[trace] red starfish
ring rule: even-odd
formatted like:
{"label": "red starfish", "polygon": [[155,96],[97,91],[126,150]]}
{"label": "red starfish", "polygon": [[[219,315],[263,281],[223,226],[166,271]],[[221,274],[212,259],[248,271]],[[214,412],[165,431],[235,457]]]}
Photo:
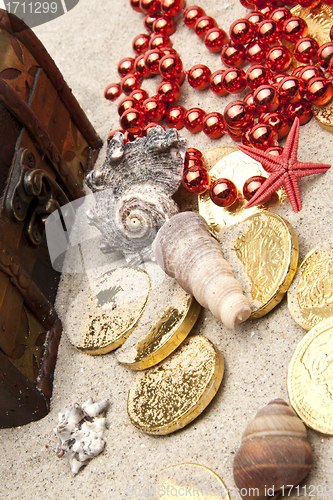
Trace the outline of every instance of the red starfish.
{"label": "red starfish", "polygon": [[297,116],[291,128],[282,152],[278,157],[259,149],[239,144],[238,148],[243,152],[261,163],[266,171],[270,173],[270,175],[247,204],[246,203],[245,208],[249,208],[264,201],[270,195],[282,186],[284,187],[293,209],[296,213],[302,209],[298,183],[298,178],[327,171],[332,165],[317,163],[306,163],[297,161],[297,154],[299,131],[299,120]]}

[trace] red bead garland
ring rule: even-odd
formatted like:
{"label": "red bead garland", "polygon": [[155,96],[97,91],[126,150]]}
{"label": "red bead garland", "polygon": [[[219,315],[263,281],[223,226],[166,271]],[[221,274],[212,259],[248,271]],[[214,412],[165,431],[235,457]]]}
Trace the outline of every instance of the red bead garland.
{"label": "red bead garland", "polygon": [[[120,83],[110,84],[105,90],[105,98],[112,101],[119,97],[122,92],[127,95],[118,105],[121,126],[127,136],[127,140],[133,140],[163,120],[169,126],[179,130],[184,126],[193,133],[203,132],[212,139],[216,139],[227,133],[236,141],[256,147],[269,150],[272,154],[279,154],[278,140],[286,136],[295,117],[299,117],[301,125],[307,123],[312,117],[311,104],[324,105],[333,97],[332,79],[333,71],[333,25],[329,34],[332,41],[319,46],[314,38],[307,36],[307,25],[304,20],[292,15],[289,9],[281,5],[294,6],[297,2],[293,0],[267,2],[263,0],[240,0],[243,6],[253,10],[243,18],[232,23],[229,30],[230,40],[226,32],[199,6],[191,6],[185,10],[185,0],[129,0],[134,11],[145,13],[144,25],[148,32],[139,34],[133,41],[134,57],[126,57],[119,62],[117,70],[121,79]],[[174,19],[182,12],[184,22],[203,42],[209,51],[221,54],[221,59],[225,67],[212,73],[205,64],[197,64],[185,72],[180,57],[172,47],[170,37],[176,30]],[[207,113],[199,108],[186,109],[175,104],[179,98],[186,74],[189,85],[198,90],[210,89],[217,96],[240,93],[248,86],[250,90],[242,101],[234,101],[226,106],[224,113],[214,112]],[[203,158],[198,159],[192,155],[184,174],[183,184],[189,191],[199,193],[207,189],[209,184],[205,171]],[[141,88],[142,80],[157,74],[161,75],[162,81],[157,87],[156,94],[150,97]],[[221,190],[218,182],[210,194],[214,202],[221,203]],[[291,65],[292,54],[303,66],[295,69],[290,76],[286,72]],[[321,0],[298,0],[299,4],[311,8],[317,6]],[[295,45],[292,49],[283,44],[284,40]],[[245,71],[241,68],[246,62],[251,64]],[[333,0],[324,0],[329,6]]]}

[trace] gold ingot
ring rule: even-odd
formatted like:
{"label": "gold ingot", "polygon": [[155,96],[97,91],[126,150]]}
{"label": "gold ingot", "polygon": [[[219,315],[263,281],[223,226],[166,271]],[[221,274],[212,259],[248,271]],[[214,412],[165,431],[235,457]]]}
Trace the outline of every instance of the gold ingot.
{"label": "gold ingot", "polygon": [[[205,154],[205,163],[210,175],[211,181],[221,178],[225,178],[231,180],[237,187],[239,198],[232,206],[226,208],[220,207],[213,203],[208,191],[198,196],[199,212],[207,222],[211,230],[215,235],[219,233],[223,227],[238,223],[255,213],[266,211],[268,206],[268,202],[246,209],[244,207],[247,202],[242,193],[244,184],[246,180],[253,176],[259,176],[268,177],[268,173],[264,169],[260,163],[237,149],[228,147],[230,148],[218,148]],[[279,189],[278,193],[274,193],[269,201],[270,204],[279,202],[283,197],[283,191]]]}
{"label": "gold ingot", "polygon": [[224,361],[221,352],[206,338],[200,335],[196,335],[187,338],[183,344],[170,356],[160,364],[143,372],[138,373],[129,390],[127,409],[130,419],[134,426],[149,434],[165,435],[180,429],[192,421],[204,410],[215,395],[222,380],[224,369]]}
{"label": "gold ingot", "polygon": [[296,412],[306,425],[320,432],[327,434],[333,434],[333,317],[321,322],[306,334],[296,348],[289,364],[288,373],[288,390],[290,402]]}
{"label": "gold ingot", "polygon": [[150,287],[149,275],[142,269],[128,266],[114,269],[96,280],[79,293],[72,303],[65,320],[65,330],[72,345],[88,354],[104,354],[113,350],[120,346],[132,332],[144,310],[148,298]]}
{"label": "gold ingot", "polygon": [[314,116],[319,123],[321,127],[330,132],[333,132],[333,101],[331,100],[330,102],[325,105],[321,106],[316,105],[312,105],[312,111]]}
{"label": "gold ingot", "polygon": [[150,262],[146,264],[146,269],[153,284],[151,288],[145,310],[137,324],[135,330],[116,354],[117,360],[129,368],[136,370],[142,370],[153,366],[165,359],[182,343],[194,325],[202,308],[194,298],[180,287],[175,279],[166,275],[158,265]]}
{"label": "gold ingot", "polygon": [[288,292],[288,307],[291,315],[296,322],[308,331],[323,320],[333,316],[333,256],[332,245],[330,241],[324,241],[307,254],[301,263],[298,269],[293,282]]}
{"label": "gold ingot", "polygon": [[231,500],[227,489],[221,478],[212,471],[204,466],[193,464],[180,464],[169,467],[159,472],[157,476],[155,491],[155,496],[153,500],[182,500],[187,497],[193,500]]}
{"label": "gold ingot", "polygon": [[288,289],[297,269],[298,253],[298,243],[296,234],[293,228],[286,220],[274,213],[266,211],[262,211],[254,214],[238,224],[224,229],[216,238],[221,241],[224,257],[230,263],[236,279],[241,283],[243,291],[250,299],[252,311],[251,318],[258,318],[267,313],[279,303]]}
{"label": "gold ingot", "polygon": [[292,8],[291,11],[292,16],[300,17],[306,21],[308,28],[308,32],[307,36],[315,38],[320,46],[327,42],[330,42],[330,29],[332,25],[333,21],[333,8],[330,6],[321,2],[317,8],[311,10],[307,8],[298,5]]}

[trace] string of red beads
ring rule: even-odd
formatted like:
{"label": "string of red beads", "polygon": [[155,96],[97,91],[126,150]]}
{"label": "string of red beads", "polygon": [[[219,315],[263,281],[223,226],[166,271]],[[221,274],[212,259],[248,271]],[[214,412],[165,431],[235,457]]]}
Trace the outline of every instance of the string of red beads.
{"label": "string of red beads", "polygon": [[[118,108],[122,130],[129,141],[143,135],[152,127],[163,120],[166,124],[179,130],[184,127],[193,133],[203,132],[212,139],[216,139],[227,133],[236,141],[278,154],[282,151],[277,142],[287,135],[294,118],[298,115],[301,126],[312,118],[311,105],[325,105],[333,96],[332,82],[333,68],[333,25],[330,32],[331,41],[319,47],[317,41],[307,35],[308,28],[305,20],[291,15],[289,8],[297,4],[311,9],[319,6],[320,0],[240,0],[241,4],[252,11],[244,17],[232,23],[228,35],[200,6],[191,6],[185,10],[185,0],[129,0],[133,9],[144,14],[144,26],[148,32],[137,35],[132,44],[136,56],[123,58],[118,65],[119,83],[110,84],[105,90],[105,97],[113,102],[123,93],[127,96],[120,101]],[[185,72],[180,58],[169,37],[176,29],[173,19],[181,13],[186,26],[202,39],[209,52],[221,53],[221,60],[226,68],[212,73],[206,65],[198,64]],[[190,192],[201,193],[208,189],[214,202],[223,206],[234,203],[235,189],[225,181],[210,183],[202,155],[190,148],[187,152],[184,171],[183,184]],[[251,90],[242,101],[237,100],[227,105],[223,114],[216,112],[206,114],[204,110],[197,108],[186,109],[176,104],[181,94],[181,87],[187,75],[188,84],[199,91],[208,88],[217,96],[240,93],[247,87]],[[144,79],[158,74],[162,77],[154,96],[150,96],[140,87]],[[251,180],[242,195],[247,199],[259,188],[261,180]],[[288,74],[293,56],[301,65]],[[333,5],[333,0],[321,0],[326,4]],[[251,63],[245,72],[242,65]],[[292,51],[289,43],[295,44]]]}

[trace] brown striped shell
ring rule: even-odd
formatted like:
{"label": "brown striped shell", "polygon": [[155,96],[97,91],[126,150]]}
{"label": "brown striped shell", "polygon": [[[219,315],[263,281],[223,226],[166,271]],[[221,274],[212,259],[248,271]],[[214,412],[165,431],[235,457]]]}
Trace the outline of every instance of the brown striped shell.
{"label": "brown striped shell", "polygon": [[253,420],[247,427],[242,437],[242,444],[234,459],[234,479],[241,495],[244,500],[264,500],[273,496],[275,499],[277,492],[284,488],[286,492],[290,490],[291,485],[297,485],[309,473],[312,463],[312,454],[310,446],[307,440],[307,432],[305,426],[290,406],[281,399],[276,399],[258,412]]}

